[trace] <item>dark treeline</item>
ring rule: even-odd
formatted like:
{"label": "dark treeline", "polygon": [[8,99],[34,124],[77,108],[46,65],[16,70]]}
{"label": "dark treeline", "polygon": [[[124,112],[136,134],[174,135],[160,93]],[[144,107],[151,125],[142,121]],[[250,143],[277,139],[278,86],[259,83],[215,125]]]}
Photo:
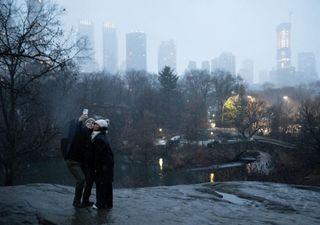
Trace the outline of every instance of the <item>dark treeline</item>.
{"label": "dark treeline", "polygon": [[[69,88],[65,89],[66,82],[60,82],[65,85],[61,87],[58,86],[59,81],[55,80],[49,80],[43,84],[42,89],[50,107],[54,113],[60,112],[54,117],[60,117],[58,121],[63,122],[73,116],[78,116],[82,108],[89,108],[91,115],[107,117],[111,120],[111,125],[110,134],[112,142],[118,146],[125,142],[130,146],[134,146],[138,145],[142,148],[148,148],[153,146],[153,142],[155,138],[168,137],[179,134],[184,134],[190,140],[196,140],[203,136],[207,132],[209,113],[209,108],[214,109],[217,105],[225,102],[228,96],[236,93],[237,85],[241,85],[238,80],[227,73],[218,70],[216,74],[210,74],[204,71],[192,71],[187,73],[179,78],[171,68],[165,66],[164,70],[157,75],[138,71],[127,72],[124,76],[99,73],[93,74],[81,75],[75,80],[69,83]],[[214,82],[221,79],[228,79],[230,80],[218,86],[226,86],[226,91],[231,93],[217,93]],[[65,81],[65,77],[61,78]]]}
{"label": "dark treeline", "polygon": [[[167,66],[160,74],[151,74],[140,71],[131,71],[124,75],[115,74],[115,75],[100,73],[75,75],[72,71],[59,72],[53,77],[34,84],[32,101],[28,105],[23,107],[26,112],[34,112],[32,121],[37,124],[29,124],[26,132],[28,137],[41,135],[46,142],[39,144],[40,148],[36,151],[29,149],[36,155],[45,155],[46,151],[59,153],[59,140],[67,122],[73,118],[77,118],[81,113],[83,108],[88,108],[90,116],[100,116],[109,118],[111,122],[109,136],[115,150],[129,151],[134,148],[147,151],[152,149],[156,140],[162,138],[166,140],[176,135],[184,135],[189,141],[200,140],[205,140],[216,137],[210,135],[210,128],[212,123],[219,127],[235,128],[239,134],[239,138],[250,138],[254,135],[268,136],[301,145],[303,150],[319,149],[319,118],[320,114],[319,95],[313,92],[319,85],[291,88],[268,88],[258,91],[247,90],[243,81],[239,78],[222,71],[217,71],[211,74],[205,71],[191,71],[179,77]],[[290,96],[290,100],[283,99],[285,93]],[[33,157],[32,154],[28,154],[27,158]],[[24,138],[19,141],[24,144]]]}

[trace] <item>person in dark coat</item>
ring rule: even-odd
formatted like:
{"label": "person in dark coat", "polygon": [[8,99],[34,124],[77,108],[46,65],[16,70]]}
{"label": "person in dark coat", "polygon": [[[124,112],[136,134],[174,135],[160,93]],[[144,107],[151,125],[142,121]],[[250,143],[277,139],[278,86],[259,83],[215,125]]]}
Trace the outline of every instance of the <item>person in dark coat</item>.
{"label": "person in dark coat", "polygon": [[96,120],[93,126],[92,141],[92,146],[94,154],[94,167],[96,190],[96,202],[93,206],[93,208],[98,209],[111,209],[113,206],[113,186],[112,186],[114,170],[114,162],[113,153],[109,144],[106,138],[106,134],[109,124],[108,120],[99,119],[101,120]]}
{"label": "person in dark coat", "polygon": [[73,125],[74,133],[73,138],[72,136],[70,147],[68,151],[65,159],[69,170],[76,179],[75,194],[73,204],[74,207],[78,208],[90,206],[94,203],[89,201],[93,184],[93,153],[91,147],[91,134],[93,130],[93,125],[94,119],[90,118],[83,122],[86,116],[81,116],[76,124]]}

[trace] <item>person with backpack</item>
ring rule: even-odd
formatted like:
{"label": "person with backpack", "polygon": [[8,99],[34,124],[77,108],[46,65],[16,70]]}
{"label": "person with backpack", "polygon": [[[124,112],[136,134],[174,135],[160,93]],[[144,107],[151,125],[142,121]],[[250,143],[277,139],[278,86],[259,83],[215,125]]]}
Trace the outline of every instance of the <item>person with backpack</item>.
{"label": "person with backpack", "polygon": [[93,206],[94,209],[111,209],[113,206],[113,186],[112,186],[114,171],[114,162],[113,153],[109,144],[106,138],[106,134],[108,129],[109,124],[109,120],[100,119],[95,121],[93,125],[93,131],[91,137],[92,144],[92,148],[94,153],[94,172],[96,188],[96,202]]}

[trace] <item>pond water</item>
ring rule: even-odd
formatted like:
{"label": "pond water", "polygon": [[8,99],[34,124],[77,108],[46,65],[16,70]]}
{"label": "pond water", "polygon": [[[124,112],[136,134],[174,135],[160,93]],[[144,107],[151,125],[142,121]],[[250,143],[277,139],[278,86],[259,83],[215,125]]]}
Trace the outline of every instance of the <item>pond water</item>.
{"label": "pond water", "polygon": [[[143,187],[152,186],[187,184],[193,184],[197,183],[210,182],[210,174],[214,172],[216,181],[229,180],[235,180],[243,179],[243,172],[242,168],[235,168],[236,173],[229,170],[219,171],[211,171],[207,170],[205,171],[191,172],[186,169],[166,170],[166,165],[164,161],[163,170],[160,170],[159,162],[156,159],[154,163],[150,162],[147,164],[139,162],[127,162],[121,158],[116,158],[115,163],[115,168],[114,187],[117,188]],[[68,170],[64,160],[61,158],[48,158],[48,159],[21,166],[20,174],[16,178],[15,184],[40,183],[50,183],[66,185],[74,185],[75,180],[74,179]],[[242,174],[241,177],[237,175]]]}

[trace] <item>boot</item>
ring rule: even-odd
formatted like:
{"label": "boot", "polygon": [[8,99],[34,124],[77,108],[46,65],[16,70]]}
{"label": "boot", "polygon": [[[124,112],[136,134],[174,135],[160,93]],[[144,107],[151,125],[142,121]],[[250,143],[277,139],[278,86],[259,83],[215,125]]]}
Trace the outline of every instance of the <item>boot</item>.
{"label": "boot", "polygon": [[80,200],[74,200],[73,202],[73,206],[76,208],[82,208],[82,205]]}

